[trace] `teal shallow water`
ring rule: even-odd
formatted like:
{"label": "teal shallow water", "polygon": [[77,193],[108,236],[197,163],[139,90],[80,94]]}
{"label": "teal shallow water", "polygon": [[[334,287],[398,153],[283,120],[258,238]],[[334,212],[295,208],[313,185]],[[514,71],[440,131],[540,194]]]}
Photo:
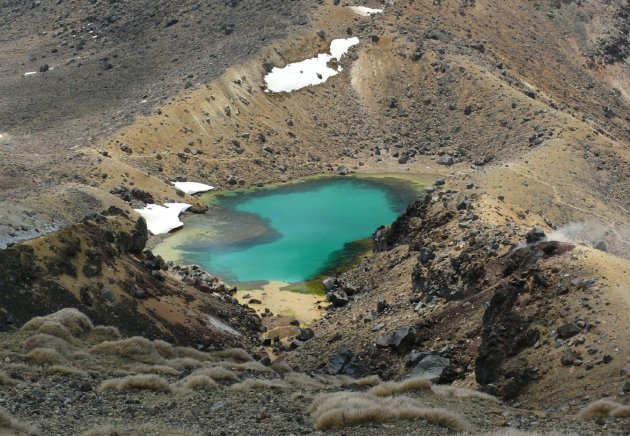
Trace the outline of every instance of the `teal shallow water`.
{"label": "teal shallow water", "polygon": [[187,221],[183,231],[177,233],[178,243],[174,246],[178,252],[178,262],[195,263],[233,283],[264,281],[301,282],[318,277],[323,271],[352,256],[351,250],[357,250],[357,245],[349,243],[370,237],[379,225],[389,225],[417,195],[419,187],[400,181],[391,180],[348,178],[327,178],[279,187],[216,196],[207,214]]}

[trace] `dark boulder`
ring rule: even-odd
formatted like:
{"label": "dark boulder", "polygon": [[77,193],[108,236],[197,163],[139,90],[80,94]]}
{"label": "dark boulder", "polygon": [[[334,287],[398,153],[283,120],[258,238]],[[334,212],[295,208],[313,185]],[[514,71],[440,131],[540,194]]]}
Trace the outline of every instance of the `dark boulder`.
{"label": "dark boulder", "polygon": [[408,353],[415,343],[416,335],[415,330],[411,327],[407,326],[403,326],[393,333],[389,335],[380,336],[376,341],[376,344],[381,347],[390,347],[397,351],[400,354],[404,354]]}
{"label": "dark boulder", "polygon": [[450,359],[435,355],[427,355],[419,361],[417,365],[413,369],[411,373],[413,376],[426,378],[438,382],[445,372],[450,366]]}

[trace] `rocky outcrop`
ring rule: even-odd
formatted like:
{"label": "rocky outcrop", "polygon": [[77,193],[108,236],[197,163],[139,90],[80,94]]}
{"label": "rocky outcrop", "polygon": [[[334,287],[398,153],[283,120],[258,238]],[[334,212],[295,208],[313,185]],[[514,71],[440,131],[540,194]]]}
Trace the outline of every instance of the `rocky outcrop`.
{"label": "rocky outcrop", "polygon": [[110,210],[100,214],[93,214],[81,222],[44,236],[0,251],[0,330],[7,331],[19,326],[34,316],[45,315],[67,307],[74,307],[87,314],[98,323],[116,326],[126,335],[142,335],[152,338],[162,338],[178,343],[213,348],[220,345],[249,346],[257,343],[256,335],[262,329],[260,320],[253,310],[240,305],[231,295],[231,290],[223,282],[192,267],[186,267],[170,270],[162,258],[144,249],[148,236],[145,219],[134,220],[119,210]]}

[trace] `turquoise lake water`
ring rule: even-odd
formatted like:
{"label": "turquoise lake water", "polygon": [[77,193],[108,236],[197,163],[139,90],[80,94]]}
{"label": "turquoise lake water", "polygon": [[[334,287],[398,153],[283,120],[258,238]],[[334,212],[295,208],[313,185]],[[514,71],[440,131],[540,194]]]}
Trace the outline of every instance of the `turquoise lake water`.
{"label": "turquoise lake water", "polygon": [[186,222],[184,229],[176,234],[180,242],[176,246],[180,263],[195,263],[233,283],[261,281],[301,282],[318,277],[325,271],[352,257],[355,250],[365,250],[365,245],[351,243],[370,237],[379,225],[389,225],[418,195],[418,186],[393,179],[327,178],[271,188],[218,196],[213,200],[209,211]]}

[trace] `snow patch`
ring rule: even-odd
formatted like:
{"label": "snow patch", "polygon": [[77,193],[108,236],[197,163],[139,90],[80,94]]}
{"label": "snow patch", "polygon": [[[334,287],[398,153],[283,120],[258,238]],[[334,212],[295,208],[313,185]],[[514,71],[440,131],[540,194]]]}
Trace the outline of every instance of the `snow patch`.
{"label": "snow patch", "polygon": [[134,209],[146,220],[148,230],[155,235],[168,233],[172,230],[183,226],[183,223],[179,219],[179,215],[192,206],[185,203],[167,203],[163,206],[152,204],[147,205],[144,209]]}
{"label": "snow patch", "polygon": [[237,331],[222,321],[216,318],[211,315],[208,315],[208,320],[210,325],[215,328],[229,333],[238,336],[242,336],[240,332]]}
{"label": "snow patch", "polygon": [[28,72],[24,73],[24,76],[29,76],[34,75],[38,73],[37,71],[30,71],[32,72]]}
{"label": "snow patch", "polygon": [[328,63],[333,59],[339,60],[353,46],[358,44],[360,40],[356,37],[345,39],[336,39],[331,42],[330,49],[330,54],[320,54],[316,57],[304,60],[300,62],[292,63],[282,68],[274,67],[271,72],[266,75],[264,79],[267,87],[267,92],[289,92],[309,86],[316,85],[326,82],[329,78],[338,74],[343,70],[340,66],[335,69],[328,66]]}
{"label": "snow patch", "polygon": [[214,187],[206,184],[195,182],[171,182],[175,187],[185,193],[190,195],[202,192],[211,191]]}
{"label": "snow patch", "polygon": [[383,9],[376,9],[363,6],[350,6],[349,8],[355,13],[358,15],[363,16],[369,16],[381,13],[383,12]]}

